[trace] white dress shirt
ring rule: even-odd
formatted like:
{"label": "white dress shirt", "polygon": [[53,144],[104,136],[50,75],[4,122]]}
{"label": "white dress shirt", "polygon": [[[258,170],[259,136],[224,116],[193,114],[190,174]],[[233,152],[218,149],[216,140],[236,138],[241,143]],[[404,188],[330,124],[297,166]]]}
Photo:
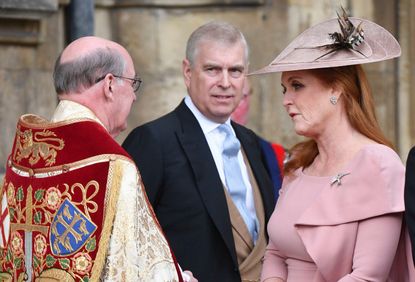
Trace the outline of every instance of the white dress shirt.
{"label": "white dress shirt", "polygon": [[[206,139],[215,162],[219,175],[224,186],[229,190],[226,186],[225,176],[224,172],[222,154],[223,143],[226,136],[225,132],[221,132],[217,129],[221,124],[210,120],[201,113],[194,104],[191,99],[190,96],[186,96],[184,101],[186,105],[190,110],[193,114],[199,123],[201,127]],[[252,217],[257,220],[252,188],[249,178],[247,168],[242,155],[241,149],[238,153],[238,161],[240,165],[242,175],[244,183],[247,188],[246,195],[246,205],[249,212]],[[224,123],[229,125],[232,130],[232,133],[236,136],[230,122],[230,118]]]}

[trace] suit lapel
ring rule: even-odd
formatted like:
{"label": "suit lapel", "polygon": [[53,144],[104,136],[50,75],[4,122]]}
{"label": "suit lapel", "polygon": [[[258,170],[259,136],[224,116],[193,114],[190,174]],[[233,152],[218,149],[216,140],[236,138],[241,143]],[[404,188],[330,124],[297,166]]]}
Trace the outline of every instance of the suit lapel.
{"label": "suit lapel", "polygon": [[273,199],[272,183],[269,176],[266,172],[266,170],[264,166],[264,162],[261,158],[260,149],[258,142],[255,138],[255,134],[249,134],[250,131],[246,130],[242,130],[241,126],[233,122],[232,121],[232,125],[239,140],[244,150],[258,185],[263,201],[266,223],[274,210],[275,203]]}
{"label": "suit lapel", "polygon": [[180,142],[192,168],[199,192],[206,208],[215,225],[223,238],[235,264],[238,265],[231,227],[231,222],[229,216],[226,200],[223,189],[223,185],[218,174],[214,160],[203,132],[197,120],[183,101],[175,110],[182,126],[182,132],[176,132],[178,138]]}

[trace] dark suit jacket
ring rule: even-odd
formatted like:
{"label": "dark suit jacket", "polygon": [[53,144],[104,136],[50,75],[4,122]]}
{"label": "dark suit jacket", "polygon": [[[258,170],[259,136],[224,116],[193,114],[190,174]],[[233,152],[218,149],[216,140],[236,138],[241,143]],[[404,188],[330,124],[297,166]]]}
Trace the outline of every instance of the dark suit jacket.
{"label": "dark suit jacket", "polygon": [[[233,281],[240,281],[240,277],[229,215],[223,186],[208,145],[199,123],[183,101],[174,111],[156,120],[138,127],[131,132],[123,144],[123,146],[135,161],[140,171],[150,201],[181,267],[192,271],[194,275],[200,282]],[[232,122],[232,125],[249,161],[261,192],[267,222],[274,208],[272,184],[264,165],[257,136],[251,131]]]}
{"label": "dark suit jacket", "polygon": [[405,188],[404,192],[405,210],[405,218],[407,225],[411,241],[412,249],[413,260],[415,264],[415,146],[410,151],[407,159],[405,177]]}

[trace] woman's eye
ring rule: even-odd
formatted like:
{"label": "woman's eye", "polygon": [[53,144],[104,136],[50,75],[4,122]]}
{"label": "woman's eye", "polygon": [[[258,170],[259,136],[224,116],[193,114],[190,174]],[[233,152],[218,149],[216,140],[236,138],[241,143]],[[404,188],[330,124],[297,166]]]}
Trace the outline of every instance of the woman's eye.
{"label": "woman's eye", "polygon": [[292,87],[294,90],[298,90],[303,87],[303,85],[299,83],[294,83],[293,82]]}

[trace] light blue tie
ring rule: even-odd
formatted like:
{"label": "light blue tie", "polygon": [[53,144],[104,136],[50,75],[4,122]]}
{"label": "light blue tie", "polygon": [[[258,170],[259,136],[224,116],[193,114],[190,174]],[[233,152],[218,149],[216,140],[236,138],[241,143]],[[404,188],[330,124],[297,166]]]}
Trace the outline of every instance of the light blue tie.
{"label": "light blue tie", "polygon": [[231,196],[234,203],[243,219],[254,242],[256,242],[257,236],[257,224],[256,219],[249,214],[246,204],[246,191],[247,189],[243,180],[240,166],[238,160],[237,155],[240,149],[240,142],[232,132],[230,126],[226,124],[223,124],[218,127],[218,131],[226,133],[226,137],[223,144],[223,149],[222,153],[224,170],[227,188]]}

